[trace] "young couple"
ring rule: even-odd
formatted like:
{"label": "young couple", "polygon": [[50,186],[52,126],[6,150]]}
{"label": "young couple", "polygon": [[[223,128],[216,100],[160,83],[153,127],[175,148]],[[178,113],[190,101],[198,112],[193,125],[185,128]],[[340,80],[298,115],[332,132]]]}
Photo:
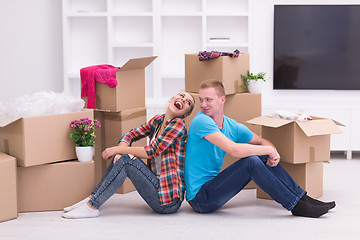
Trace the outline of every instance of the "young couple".
{"label": "young couple", "polygon": [[[63,218],[86,218],[99,216],[99,209],[122,185],[126,177],[130,179],[141,196],[145,201],[155,212],[166,214],[177,212],[183,202],[186,184],[186,199],[195,211],[201,213],[208,213],[217,210],[238,193],[252,180],[275,200],[294,215],[299,216],[317,218],[326,213],[335,206],[335,202],[322,202],[310,197],[296,183],[279,164],[280,157],[275,147],[267,140],[250,131],[247,127],[223,115],[225,96],[224,88],[221,82],[214,80],[209,80],[201,83],[199,91],[200,111],[192,120],[188,133],[183,119],[190,115],[194,107],[195,100],[191,94],[182,92],[171,98],[165,114],[155,116],[147,123],[126,133],[120,140],[118,145],[105,149],[102,155],[104,159],[112,159],[110,164],[99,183],[90,196],[72,206],[64,208]],[[221,172],[223,158],[227,153],[240,159]],[[145,137],[150,137],[150,144],[144,147],[131,147],[131,143]],[[140,158],[148,159],[148,167]]]}

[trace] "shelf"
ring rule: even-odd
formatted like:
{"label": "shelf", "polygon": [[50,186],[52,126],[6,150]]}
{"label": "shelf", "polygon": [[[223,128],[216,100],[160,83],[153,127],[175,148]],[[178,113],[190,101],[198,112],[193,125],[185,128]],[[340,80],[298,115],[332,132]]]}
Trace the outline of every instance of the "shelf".
{"label": "shelf", "polygon": [[[159,56],[156,61],[146,68],[145,86],[146,98],[154,102],[165,100],[166,105],[169,98],[178,93],[178,91],[185,88],[185,53],[196,53],[200,51],[216,51],[233,52],[236,48],[243,52],[248,52],[250,39],[249,33],[251,12],[249,8],[250,0],[148,0],[62,0],[64,56],[64,90],[79,95],[80,87],[80,69],[87,66],[103,64],[110,64],[114,66],[121,66],[132,58],[152,56]],[[210,41],[210,37],[228,37],[230,41]]]}

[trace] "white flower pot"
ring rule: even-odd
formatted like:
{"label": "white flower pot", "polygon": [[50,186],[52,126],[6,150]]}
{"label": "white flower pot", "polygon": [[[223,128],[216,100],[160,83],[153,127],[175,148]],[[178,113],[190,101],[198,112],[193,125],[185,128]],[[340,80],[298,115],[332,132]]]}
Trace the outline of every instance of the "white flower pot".
{"label": "white flower pot", "polygon": [[76,146],[75,148],[77,157],[80,162],[89,162],[93,159],[94,151],[94,147],[89,146],[85,147],[80,147]]}
{"label": "white flower pot", "polygon": [[248,87],[247,87],[250,93],[261,93],[262,90],[262,86],[264,82],[262,79],[258,79],[260,80],[254,81],[254,80],[249,82]]}

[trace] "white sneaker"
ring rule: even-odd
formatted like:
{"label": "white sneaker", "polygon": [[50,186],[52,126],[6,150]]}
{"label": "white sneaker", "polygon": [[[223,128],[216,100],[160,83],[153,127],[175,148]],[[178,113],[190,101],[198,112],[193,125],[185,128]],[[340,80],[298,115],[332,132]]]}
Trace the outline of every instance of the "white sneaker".
{"label": "white sneaker", "polygon": [[70,211],[62,214],[63,217],[66,218],[71,219],[88,218],[92,218],[97,217],[100,215],[100,211],[99,210],[90,208],[86,203],[82,205],[81,206]]}
{"label": "white sneaker", "polygon": [[88,197],[75,204],[71,206],[67,207],[66,206],[63,210],[65,211],[63,212],[68,212],[84,204],[90,200],[90,198]]}

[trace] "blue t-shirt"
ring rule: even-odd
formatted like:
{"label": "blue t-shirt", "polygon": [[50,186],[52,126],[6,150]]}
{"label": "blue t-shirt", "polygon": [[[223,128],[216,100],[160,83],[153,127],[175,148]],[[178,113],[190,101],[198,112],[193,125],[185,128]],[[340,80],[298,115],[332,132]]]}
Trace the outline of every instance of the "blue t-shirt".
{"label": "blue t-shirt", "polygon": [[223,160],[225,156],[226,152],[221,149],[204,138],[206,135],[217,132],[221,132],[232,141],[238,143],[248,143],[253,137],[253,133],[245,126],[228,117],[224,116],[223,127],[221,130],[212,118],[200,112],[193,118],[193,119],[189,128],[187,143],[186,147],[185,166],[186,201],[188,201],[193,199],[203,184],[217,176],[222,168]]}

